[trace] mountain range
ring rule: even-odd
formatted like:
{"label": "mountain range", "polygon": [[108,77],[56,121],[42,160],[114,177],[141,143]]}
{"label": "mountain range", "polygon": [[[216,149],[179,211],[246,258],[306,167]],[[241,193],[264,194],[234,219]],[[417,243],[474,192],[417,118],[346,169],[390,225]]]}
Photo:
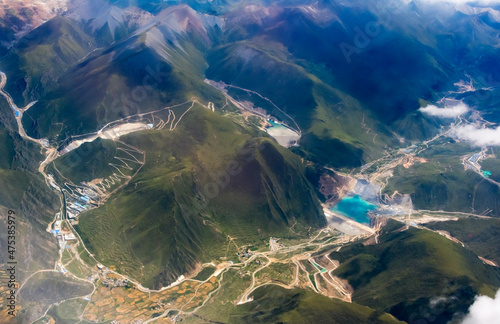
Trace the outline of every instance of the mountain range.
{"label": "mountain range", "polygon": [[[176,312],[195,323],[207,321],[241,322],[251,321],[301,323],[322,320],[307,310],[314,309],[325,318],[374,323],[411,322],[421,309],[431,312],[438,303],[442,309],[429,323],[460,323],[478,295],[493,296],[500,285],[497,251],[487,248],[494,244],[500,211],[498,145],[500,58],[500,7],[494,4],[421,1],[334,1],[324,0],[234,1],[89,0],[3,1],[0,10],[0,69],[7,76],[0,100],[0,211],[18,210],[22,237],[20,279],[35,287],[19,295],[26,305],[20,321],[34,321],[58,310],[62,300],[91,298],[105,271],[126,277],[139,292],[163,292],[213,266],[218,279],[206,310],[189,312],[182,308]],[[334,227],[327,210],[344,197],[359,196],[378,205],[368,227]],[[64,272],[74,260],[81,260],[84,270],[72,271],[75,281],[59,281],[65,293],[39,304],[37,299],[55,279],[37,272]],[[257,282],[266,262],[296,266],[294,286],[274,278],[275,287]],[[251,289],[243,289],[230,304],[215,292],[232,290],[221,279],[225,275],[252,281]],[[72,234],[77,246],[63,246],[54,226],[60,220],[61,230]],[[342,293],[321,290],[331,278]],[[274,294],[282,295],[283,305],[268,307]],[[0,235],[1,245],[7,245],[7,235]],[[165,309],[150,316],[169,315]],[[82,320],[86,307],[73,320]],[[285,145],[279,138],[293,138]]]}

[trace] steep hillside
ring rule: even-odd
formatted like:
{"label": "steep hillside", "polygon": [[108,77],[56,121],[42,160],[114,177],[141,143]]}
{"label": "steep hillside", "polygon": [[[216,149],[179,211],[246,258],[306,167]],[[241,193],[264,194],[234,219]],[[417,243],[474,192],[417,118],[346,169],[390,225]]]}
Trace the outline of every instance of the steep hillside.
{"label": "steep hillside", "polygon": [[334,273],[342,278],[347,279],[354,289],[353,301],[373,308],[391,313],[399,319],[404,321],[420,319],[429,320],[433,323],[442,323],[465,313],[477,293],[493,296],[500,285],[500,269],[485,264],[472,252],[436,233],[411,227],[405,230],[402,223],[390,220],[383,229],[379,239],[379,244],[371,245],[354,244],[331,254],[330,258],[339,260],[342,264]]}
{"label": "steep hillside", "polygon": [[468,218],[455,221],[437,222],[430,223],[425,226],[435,230],[443,230],[448,232],[454,237],[461,241],[470,249],[480,256],[500,264],[500,219],[490,219]]}
{"label": "steep hillside", "polygon": [[[472,155],[473,149],[468,143],[456,143],[452,141],[443,144],[437,145],[421,153],[419,157],[426,159],[427,163],[415,164],[406,169],[402,166],[395,167],[393,177],[389,179],[385,192],[391,194],[397,191],[402,194],[410,194],[414,205],[417,209],[432,210],[439,210],[479,214],[487,212],[491,216],[500,217],[500,188],[495,184],[488,181],[481,175],[471,170],[465,170],[460,158],[465,155]],[[492,169],[497,177],[498,173],[496,169]],[[494,165],[495,159],[491,159]]]}
{"label": "steep hillside", "polygon": [[[16,215],[17,280],[23,287],[17,295],[21,308],[15,320],[20,323],[127,322],[168,321],[194,323],[392,323],[459,324],[477,296],[493,296],[500,286],[500,246],[500,161],[496,156],[500,127],[500,6],[480,1],[285,0],[0,0],[0,70],[8,76],[0,101],[0,228],[6,228],[8,213]],[[327,205],[353,195],[381,207],[371,215],[374,224],[386,224],[368,239],[350,222],[331,218],[336,225],[329,229],[319,194]],[[473,213],[478,217],[413,226],[382,218],[381,213],[407,213],[412,216]],[[0,286],[0,322],[4,323],[5,299]],[[10,236],[0,229],[0,246],[6,250]],[[28,110],[8,106],[9,93],[20,108],[30,105]],[[464,244],[440,234],[436,230],[447,231]],[[9,254],[0,254],[0,264],[7,263]],[[27,134],[17,129],[20,121]]]}
{"label": "steep hillside", "polygon": [[[106,48],[95,52],[86,60],[78,64],[59,79],[59,87],[46,95],[23,116],[23,123],[29,135],[36,137],[48,137],[61,141],[72,135],[94,132],[109,122],[136,114],[160,109],[170,105],[186,102],[194,96],[204,102],[211,101],[222,107],[222,95],[203,82],[203,68],[206,64],[201,51],[209,44],[208,32],[217,28],[216,21],[204,21],[202,17],[185,8],[177,8],[177,10],[170,9],[161,13],[163,23],[158,22],[144,30]],[[189,12],[190,18],[184,27],[180,22]]]}
{"label": "steep hillside", "polygon": [[134,31],[151,23],[154,17],[151,13],[147,12],[136,7],[128,6],[124,8],[119,8],[103,0],[73,0],[68,5],[68,9],[63,15],[83,25],[83,30],[88,33],[99,46],[107,46],[128,36]]}
{"label": "steep hillside", "polygon": [[[0,205],[2,226],[7,226],[7,210],[13,210],[16,214],[19,233],[17,237],[17,256],[20,269],[17,279],[22,280],[36,269],[53,267],[57,252],[56,240],[45,230],[47,225],[53,218],[59,207],[59,199],[52,192],[45,190],[46,186],[42,178],[37,172],[38,163],[41,159],[40,148],[29,142],[24,141],[14,130],[12,112],[5,99],[0,98],[0,139],[2,144],[0,154],[0,180],[2,184],[0,188]],[[7,247],[7,231],[2,231],[0,235],[0,245]],[[7,255],[2,255],[0,259],[2,263],[6,262]]]}
{"label": "steep hillside", "polygon": [[[437,92],[451,87],[454,72],[448,62],[430,46],[394,29],[393,20],[377,19],[378,12],[370,10],[370,4],[358,3],[346,5],[328,2],[318,2],[313,4],[303,5],[290,5],[276,8],[260,7],[261,19],[241,23],[237,15],[233,24],[229,21],[227,27],[230,41],[264,36],[284,45],[295,58],[314,64],[318,70],[329,75],[328,79],[318,76],[331,86],[349,94],[374,113],[385,123],[389,124],[419,107],[418,98],[433,99]],[[315,74],[316,70],[311,69],[310,73]]]}
{"label": "steep hillside", "polygon": [[257,106],[265,109],[280,120],[295,128],[299,128],[302,132],[301,147],[296,151],[313,161],[335,167],[352,167],[359,166],[365,161],[372,159],[380,153],[380,148],[389,143],[395,144],[394,138],[386,126],[380,123],[375,116],[355,99],[343,92],[324,83],[332,77],[313,64],[306,63],[293,57],[282,44],[259,38],[254,40],[237,42],[216,48],[208,57],[209,67],[206,72],[208,78],[254,91],[271,100],[280,110],[262,105],[254,99],[245,97],[245,90],[233,93],[240,100],[253,100]]}
{"label": "steep hillside", "polygon": [[18,106],[22,107],[31,101],[39,99],[49,90],[57,86],[57,78],[63,74],[67,69],[85,56],[94,46],[93,40],[66,18],[56,16],[51,20],[32,31],[17,42],[7,55],[0,59],[0,68],[7,74],[9,81],[6,88]]}
{"label": "steep hillside", "polygon": [[81,216],[78,230],[89,247],[104,264],[116,267],[119,271],[131,276],[145,285],[158,288],[174,281],[180,275],[192,271],[197,262],[206,262],[223,257],[228,235],[240,243],[267,242],[270,236],[288,236],[292,233],[287,229],[297,222],[294,228],[295,235],[307,235],[307,228],[317,228],[325,225],[325,220],[320,210],[319,203],[313,189],[306,179],[304,167],[296,156],[280,147],[269,139],[254,137],[246,130],[228,120],[202,108],[196,107],[186,114],[175,130],[149,131],[131,134],[121,139],[126,143],[146,152],[146,164],[129,184],[109,199],[104,205]]}
{"label": "steep hillside", "polygon": [[402,323],[391,316],[354,303],[348,303],[316,294],[310,291],[302,290],[287,290],[281,287],[269,285],[259,288],[253,294],[254,300],[250,303],[238,306],[233,315],[233,319],[230,323],[251,323],[255,322],[272,323],[284,323],[297,324],[301,323],[336,324],[354,323],[365,324]]}
{"label": "steep hillside", "polygon": [[[13,241],[10,233],[5,230],[0,231],[0,246],[6,250],[8,246],[15,246],[14,258],[16,270],[15,279],[18,285],[26,283],[17,296],[17,316],[13,318],[5,313],[7,292],[2,295],[2,307],[0,315],[3,323],[25,323],[35,321],[43,314],[50,303],[59,302],[67,298],[73,298],[92,291],[92,286],[87,283],[77,282],[53,270],[58,257],[58,246],[55,237],[46,231],[47,227],[61,207],[59,198],[53,191],[49,190],[41,175],[37,171],[38,165],[43,157],[40,153],[40,147],[22,139],[16,132],[12,111],[2,96],[0,104],[0,162],[0,226],[5,229],[12,225],[12,219],[16,230]],[[0,263],[5,264],[10,260],[11,254],[4,253],[0,257]],[[50,271],[44,275],[33,275],[39,270]],[[10,222],[7,221],[10,214]]]}
{"label": "steep hillside", "polygon": [[108,177],[116,171],[112,165],[114,159],[117,154],[117,145],[115,141],[98,138],[92,142],[85,143],[69,154],[64,155],[55,161],[47,167],[48,171],[52,173],[59,182],[70,181],[76,184],[83,182],[89,182],[95,179]]}

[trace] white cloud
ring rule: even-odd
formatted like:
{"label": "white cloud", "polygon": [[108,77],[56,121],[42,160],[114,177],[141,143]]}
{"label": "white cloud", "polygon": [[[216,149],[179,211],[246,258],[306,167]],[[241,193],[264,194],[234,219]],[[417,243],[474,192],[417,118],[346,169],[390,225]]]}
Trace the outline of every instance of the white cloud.
{"label": "white cloud", "polygon": [[461,324],[500,324],[500,290],[498,290],[494,299],[487,296],[480,296],[476,297],[475,303],[469,307],[469,313]]}
{"label": "white cloud", "polygon": [[489,145],[500,146],[500,126],[493,128],[480,128],[474,125],[467,125],[463,126],[460,126],[452,130],[450,133],[451,136],[464,141],[470,142],[475,145],[480,146],[487,146]]}
{"label": "white cloud", "polygon": [[444,108],[440,108],[434,105],[429,105],[425,107],[420,108],[419,110],[423,113],[433,116],[441,117],[446,118],[452,118],[457,117],[467,112],[469,109],[467,105],[461,102],[453,106],[445,106]]}

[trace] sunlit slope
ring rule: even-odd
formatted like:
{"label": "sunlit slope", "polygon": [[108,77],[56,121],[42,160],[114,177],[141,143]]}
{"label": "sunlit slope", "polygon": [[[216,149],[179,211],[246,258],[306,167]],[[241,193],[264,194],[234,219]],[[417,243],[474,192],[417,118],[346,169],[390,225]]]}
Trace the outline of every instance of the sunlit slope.
{"label": "sunlit slope", "polygon": [[252,302],[238,306],[234,312],[231,323],[277,323],[304,324],[308,323],[329,324],[343,324],[347,323],[368,324],[379,324],[402,323],[391,316],[360,305],[355,303],[347,303],[336,299],[332,299],[312,292],[307,290],[288,290],[277,286],[269,285],[257,289],[253,294],[254,299]]}
{"label": "sunlit slope", "polygon": [[[494,183],[488,181],[481,175],[471,170],[465,170],[461,160],[463,156],[470,155],[479,150],[466,143],[456,143],[452,141],[448,141],[443,144],[436,145],[420,153],[418,157],[426,159],[426,163],[417,163],[407,168],[401,166],[395,167],[393,177],[389,179],[384,191],[389,194],[397,191],[401,194],[410,194],[415,209],[469,213],[478,214],[488,213],[488,216],[500,217],[500,187]],[[483,170],[490,170],[495,173],[492,179],[498,179],[497,159],[486,159]]]}
{"label": "sunlit slope", "polygon": [[115,141],[98,138],[96,140],[82,144],[79,148],[72,152],[63,156],[55,161],[54,164],[49,164],[47,168],[49,172],[53,174],[57,181],[62,183],[69,180],[75,184],[79,184],[84,181],[88,182],[98,178],[105,178],[117,171],[112,165],[114,161],[116,165],[115,157],[117,153]]}
{"label": "sunlit slope", "polygon": [[211,21],[205,22],[203,17],[187,7],[182,7],[160,12],[157,22],[149,25],[121,40],[92,53],[83,61],[75,65],[59,78],[57,87],[45,95],[23,116],[23,123],[28,134],[35,137],[46,137],[63,142],[68,136],[94,132],[110,122],[129,116],[160,109],[170,105],[183,103],[195,98],[206,104],[211,101],[221,108],[225,101],[220,93],[203,82],[203,71],[206,65],[203,53],[211,43],[212,33],[216,34],[219,26]]}
{"label": "sunlit slope", "polygon": [[[59,89],[46,96],[28,111],[23,120],[28,133],[34,136],[49,136],[58,140],[64,140],[66,136],[91,132],[95,131],[109,122],[136,114],[160,109],[170,105],[186,102],[195,96],[201,100],[219,100],[223,97],[206,85],[189,62],[180,67],[164,60],[155,49],[146,45],[144,36],[138,36],[114,46],[99,55],[80,64],[61,79]],[[51,127],[57,122],[60,127]]]}
{"label": "sunlit slope", "polygon": [[81,216],[78,230],[89,247],[104,264],[111,266],[150,287],[160,287],[172,282],[180,275],[193,270],[197,262],[205,262],[225,256],[228,234],[239,243],[266,242],[270,236],[287,236],[293,234],[288,228],[293,226],[294,235],[305,235],[309,227],[317,228],[326,224],[312,186],[306,181],[304,168],[299,158],[269,139],[256,137],[227,119],[202,108],[194,107],[181,121],[175,130],[148,131],[131,134],[122,138],[125,142],[146,152],[146,164],[132,181],[108,200],[104,205]]}
{"label": "sunlit slope", "polygon": [[469,248],[480,256],[500,264],[500,219],[489,219],[467,218],[455,221],[435,222],[428,224],[427,227],[437,230],[443,230],[448,232],[453,236],[465,244],[467,248]]}
{"label": "sunlit slope", "polygon": [[[359,244],[354,244],[330,255],[333,259],[339,260],[341,264],[334,274],[348,280],[354,289],[353,301],[373,308],[391,313],[401,320],[408,321],[415,313],[422,318],[427,318],[426,313],[433,312],[436,324],[450,320],[454,315],[466,312],[469,306],[474,300],[475,295],[482,294],[493,296],[500,285],[500,269],[485,264],[471,251],[452,241],[436,233],[411,227],[403,231],[404,224],[391,220],[383,229],[379,238],[380,244],[366,246]],[[435,303],[436,298],[442,298]],[[420,309],[425,310],[420,315]]]}
{"label": "sunlit slope", "polygon": [[[119,41],[90,53],[86,59],[72,67],[51,86],[52,91],[40,93],[40,101],[24,115],[23,122],[28,134],[34,137],[45,137],[62,142],[70,136],[95,131],[109,122],[132,115],[187,101],[194,96],[204,103],[213,102],[220,108],[226,103],[221,93],[203,82],[205,77],[255,91],[273,101],[284,113],[270,112],[279,119],[289,123],[289,116],[302,132],[301,146],[295,152],[312,161],[338,168],[359,166],[380,156],[384,147],[399,145],[395,132],[414,140],[433,134],[439,125],[421,122],[420,114],[413,120],[406,115],[419,108],[419,99],[435,100],[437,93],[449,88],[452,70],[447,62],[430,47],[412,38],[381,27],[380,36],[370,40],[370,46],[357,51],[347,60],[338,45],[344,42],[351,43],[355,35],[347,27],[358,23],[368,23],[374,15],[365,9],[354,15],[349,9],[333,4],[322,3],[312,6],[318,13],[313,15],[301,4],[286,4],[273,9],[258,7],[251,10],[244,6],[231,8],[222,18],[199,13],[185,5],[167,7],[154,5],[156,20],[141,12],[152,20],[133,33],[118,37]],[[94,23],[114,20],[120,8],[105,14],[100,12]],[[254,100],[243,93],[236,96],[242,100]]]}

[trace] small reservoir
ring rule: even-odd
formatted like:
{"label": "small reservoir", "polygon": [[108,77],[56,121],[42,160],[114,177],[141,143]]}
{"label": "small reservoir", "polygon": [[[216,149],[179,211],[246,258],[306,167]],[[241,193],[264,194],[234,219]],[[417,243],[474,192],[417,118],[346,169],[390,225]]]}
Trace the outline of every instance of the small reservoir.
{"label": "small reservoir", "polygon": [[368,212],[372,210],[377,209],[377,206],[368,202],[363,199],[358,195],[350,197],[345,197],[335,206],[331,208],[333,212],[352,219],[359,223],[369,225],[370,221],[368,216]]}
{"label": "small reservoir", "polygon": [[272,120],[268,120],[268,123],[272,125],[266,129],[267,133],[276,139],[279,144],[285,147],[289,147],[297,143],[300,138],[300,135],[292,129],[285,126]]}

